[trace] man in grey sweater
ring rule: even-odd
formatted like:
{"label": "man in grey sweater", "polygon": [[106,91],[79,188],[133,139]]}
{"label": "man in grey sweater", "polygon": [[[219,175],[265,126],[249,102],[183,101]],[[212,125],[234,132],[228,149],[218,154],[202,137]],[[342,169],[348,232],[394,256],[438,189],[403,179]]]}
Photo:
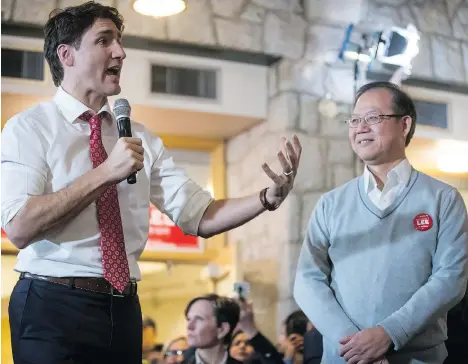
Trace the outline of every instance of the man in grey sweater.
{"label": "man in grey sweater", "polygon": [[468,220],[464,201],[456,189],[412,168],[405,155],[405,149],[414,134],[416,119],[415,103],[398,87],[386,81],[366,84],[358,91],[353,115],[348,121],[350,141],[354,152],[367,164],[363,175],[323,195],[317,204],[310,220],[299,259],[294,290],[294,296],[299,306],[324,337],[322,362],[327,364],[344,363],[353,364],[374,363],[383,360],[399,364],[441,364],[447,356],[445,345],[447,312],[461,300],[466,288],[468,272]]}

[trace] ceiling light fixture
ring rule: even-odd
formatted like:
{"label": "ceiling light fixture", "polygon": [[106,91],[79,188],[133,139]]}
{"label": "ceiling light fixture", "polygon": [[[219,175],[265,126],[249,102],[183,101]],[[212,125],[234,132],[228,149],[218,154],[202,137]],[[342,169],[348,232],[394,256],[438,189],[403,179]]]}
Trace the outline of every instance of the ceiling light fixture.
{"label": "ceiling light fixture", "polygon": [[180,13],[186,9],[186,5],[184,0],[134,0],[133,7],[135,11],[143,15],[155,17],[164,17],[174,15]]}

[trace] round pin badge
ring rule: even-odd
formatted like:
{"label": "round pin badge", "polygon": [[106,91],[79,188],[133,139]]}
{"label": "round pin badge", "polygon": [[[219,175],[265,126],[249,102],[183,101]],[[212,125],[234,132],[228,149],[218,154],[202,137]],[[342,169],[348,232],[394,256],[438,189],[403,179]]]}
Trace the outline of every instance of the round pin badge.
{"label": "round pin badge", "polygon": [[430,229],[433,225],[433,221],[430,215],[426,213],[421,213],[417,215],[416,215],[413,221],[414,226],[416,230],[422,231],[426,231]]}

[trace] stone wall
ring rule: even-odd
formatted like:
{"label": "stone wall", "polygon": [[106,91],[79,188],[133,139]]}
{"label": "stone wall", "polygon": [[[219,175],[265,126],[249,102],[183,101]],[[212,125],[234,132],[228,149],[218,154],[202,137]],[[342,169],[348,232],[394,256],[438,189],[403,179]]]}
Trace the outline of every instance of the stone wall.
{"label": "stone wall", "polygon": [[[202,44],[281,55],[290,60],[316,60],[321,55],[324,59],[323,51],[336,49],[341,43],[345,26],[354,21],[361,30],[378,30],[391,25],[405,26],[410,22],[414,23],[423,34],[420,54],[415,62],[414,75],[446,81],[468,83],[468,0],[330,0],[325,2],[309,0],[304,1],[308,6],[305,14],[300,0],[187,0],[188,6],[185,12],[169,18],[155,19],[139,15],[133,11],[130,0],[100,0],[101,3],[118,7],[126,19],[126,33],[157,39]],[[81,4],[83,0],[3,0],[1,11],[3,21],[44,25],[52,8]]]}
{"label": "stone wall", "polygon": [[[468,0],[347,0],[305,1],[308,5],[305,12],[299,0],[187,0],[188,8],[184,13],[164,19],[154,19],[142,16],[133,11],[129,0],[101,1],[118,7],[126,19],[126,33],[156,39],[210,45],[280,55],[282,60],[270,68],[268,84],[269,94],[269,117],[260,125],[230,140],[227,149],[229,196],[234,197],[257,192],[269,183],[261,168],[262,161],[270,162],[279,171],[276,155],[282,136],[298,135],[303,145],[302,163],[293,192],[278,211],[265,213],[255,220],[229,234],[229,242],[239,244],[246,279],[252,283],[252,295],[258,320],[263,331],[274,339],[280,322],[295,306],[292,296],[292,287],[297,259],[307,222],[318,198],[325,192],[361,173],[347,142],[347,130],[343,122],[349,114],[354,92],[352,65],[337,61],[337,54],[343,39],[345,29],[349,22],[356,22],[360,31],[378,30],[391,25],[406,26],[410,21],[422,31],[421,50],[415,61],[414,75],[428,79],[468,84]],[[40,24],[44,24],[49,13],[57,4],[61,7],[77,4],[82,1],[62,0],[2,0],[2,20]],[[319,108],[325,111],[323,100],[326,95],[339,103],[336,113],[319,112]]]}

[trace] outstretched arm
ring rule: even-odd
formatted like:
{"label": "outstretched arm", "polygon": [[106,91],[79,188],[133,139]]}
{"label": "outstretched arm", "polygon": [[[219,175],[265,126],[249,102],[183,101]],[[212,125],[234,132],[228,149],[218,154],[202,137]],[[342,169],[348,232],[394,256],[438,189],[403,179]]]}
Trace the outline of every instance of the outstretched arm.
{"label": "outstretched arm", "polygon": [[[246,197],[212,201],[206,210],[200,222],[198,230],[198,235],[206,238],[232,229],[242,225],[248,222],[266,210],[259,197],[258,193]],[[280,206],[292,189],[300,160],[302,148],[299,139],[295,136],[292,143],[284,138],[285,152],[281,151],[278,152],[278,158],[283,169],[282,174],[278,175],[271,170],[267,163],[262,164],[263,169],[274,183],[267,189],[265,198],[267,202],[276,208]]]}

